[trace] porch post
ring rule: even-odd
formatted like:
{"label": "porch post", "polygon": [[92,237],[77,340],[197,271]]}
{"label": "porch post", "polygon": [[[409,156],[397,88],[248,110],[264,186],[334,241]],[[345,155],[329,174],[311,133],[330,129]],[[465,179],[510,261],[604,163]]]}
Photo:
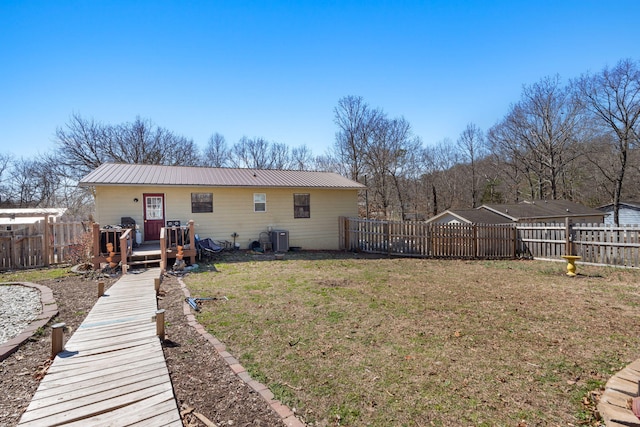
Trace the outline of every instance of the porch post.
{"label": "porch post", "polygon": [[94,222],[92,225],[93,247],[93,265],[95,270],[98,270],[100,267],[100,262],[96,261],[100,255],[100,225]]}
{"label": "porch post", "polygon": [[196,253],[197,249],[195,245],[195,233],[194,220],[189,220],[188,222],[189,238],[191,253],[190,260],[190,265],[194,265],[196,261]]}

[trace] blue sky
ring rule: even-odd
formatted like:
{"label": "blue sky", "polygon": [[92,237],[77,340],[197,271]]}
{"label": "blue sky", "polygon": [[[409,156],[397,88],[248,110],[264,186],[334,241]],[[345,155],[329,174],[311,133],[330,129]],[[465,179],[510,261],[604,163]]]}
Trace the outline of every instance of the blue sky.
{"label": "blue sky", "polygon": [[231,145],[243,136],[263,138],[293,146],[305,144],[318,156],[333,144],[336,130],[332,113],[341,96],[360,95],[373,107],[382,108],[390,117],[405,116],[426,146],[448,138],[455,140],[470,121],[487,130],[506,114],[510,104],[518,101],[523,86],[555,73],[568,80],[626,58],[639,59],[640,35],[636,25],[640,10],[639,1],[268,1],[58,1],[0,0],[0,148],[17,156],[28,157],[52,149],[56,127],[63,127],[73,113],[105,123],[118,124],[140,117],[192,139],[203,148],[212,133],[221,132]]}

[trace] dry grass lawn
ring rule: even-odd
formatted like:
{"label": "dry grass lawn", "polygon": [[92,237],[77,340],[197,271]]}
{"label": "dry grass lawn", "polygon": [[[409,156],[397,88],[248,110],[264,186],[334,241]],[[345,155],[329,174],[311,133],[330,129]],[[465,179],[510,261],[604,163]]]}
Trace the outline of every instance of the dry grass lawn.
{"label": "dry grass lawn", "polygon": [[288,254],[285,261],[262,260],[268,256],[222,259],[214,265],[219,270],[188,275],[185,280],[194,297],[229,297],[204,304],[198,320],[234,354],[255,378],[268,385],[277,398],[294,408],[311,425],[434,426],[538,426],[597,425],[590,407],[596,392],[612,374],[640,356],[640,271],[578,266],[579,277],[568,278],[562,263],[527,261],[462,261],[377,258],[343,253]]}

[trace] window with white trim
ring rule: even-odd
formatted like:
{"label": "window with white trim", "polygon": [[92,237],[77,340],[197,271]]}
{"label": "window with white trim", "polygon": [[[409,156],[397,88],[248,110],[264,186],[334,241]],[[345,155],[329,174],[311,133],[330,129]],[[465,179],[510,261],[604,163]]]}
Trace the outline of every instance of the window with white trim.
{"label": "window with white trim", "polygon": [[266,212],[266,193],[254,193],[254,212]]}

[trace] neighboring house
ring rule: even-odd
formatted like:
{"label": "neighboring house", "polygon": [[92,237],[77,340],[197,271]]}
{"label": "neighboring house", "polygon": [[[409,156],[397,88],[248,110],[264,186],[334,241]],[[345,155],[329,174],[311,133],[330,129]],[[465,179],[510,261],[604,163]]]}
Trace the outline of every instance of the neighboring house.
{"label": "neighboring house", "polygon": [[0,209],[0,230],[11,230],[14,225],[21,224],[33,224],[44,219],[45,216],[51,218],[54,222],[62,217],[65,213],[67,209],[65,208],[9,208],[7,209]]}
{"label": "neighboring house", "polygon": [[479,209],[486,209],[490,211],[504,216],[513,222],[524,223],[564,223],[567,217],[570,223],[591,223],[602,224],[604,216],[602,212],[571,201],[563,200],[539,200],[537,201],[525,201],[515,204],[502,204],[482,205]]}
{"label": "neighboring house", "polygon": [[161,227],[178,222],[185,226],[189,220],[194,220],[196,233],[202,238],[210,237],[215,240],[237,241],[244,249],[259,239],[260,233],[272,230],[287,230],[289,237],[289,246],[320,250],[339,249],[339,216],[358,216],[358,191],[366,187],[334,173],[322,172],[169,166],[105,163],[83,178],[78,185],[95,188],[95,220],[102,226],[119,224],[131,217],[139,227],[143,241],[158,241]]}
{"label": "neighboring house", "polygon": [[526,201],[515,204],[487,204],[471,210],[447,210],[438,215],[431,218],[426,222],[443,223],[481,223],[485,224],[526,223],[564,223],[567,217],[571,223],[602,223],[604,215],[602,211],[586,207],[580,204],[564,200],[554,200]]}
{"label": "neighboring house", "polygon": [[454,210],[447,210],[427,220],[428,223],[443,224],[503,224],[513,222],[508,220],[503,216],[485,209],[458,209]]}
{"label": "neighboring house", "polygon": [[[635,225],[640,224],[640,202],[628,201],[624,201],[619,203],[619,224],[624,225]],[[614,223],[613,218],[613,204],[612,203],[598,207],[597,209],[605,213],[604,224],[611,225]]]}

